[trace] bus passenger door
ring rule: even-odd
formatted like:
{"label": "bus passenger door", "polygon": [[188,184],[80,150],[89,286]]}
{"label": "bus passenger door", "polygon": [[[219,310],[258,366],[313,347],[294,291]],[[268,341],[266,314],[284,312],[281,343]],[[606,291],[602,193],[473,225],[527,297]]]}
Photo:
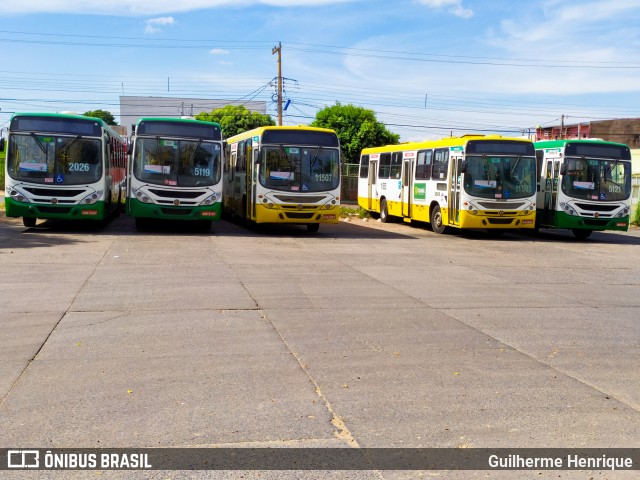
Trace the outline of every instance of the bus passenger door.
{"label": "bus passenger door", "polygon": [[450,162],[451,168],[450,182],[451,186],[448,203],[449,211],[448,219],[450,225],[455,225],[459,224],[460,195],[461,183],[461,175],[462,157],[452,157]]}
{"label": "bus passenger door", "polygon": [[259,152],[258,148],[254,148],[251,156],[247,157],[252,159],[249,161],[248,170],[248,180],[251,184],[251,190],[249,199],[252,211],[252,216],[255,220],[256,214],[257,192],[257,165],[259,158]]}
{"label": "bus passenger door", "polygon": [[376,184],[377,180],[377,161],[371,161],[369,165],[368,186],[368,194],[367,198],[368,206],[368,210],[373,210],[373,203],[374,194],[377,196]]}
{"label": "bus passenger door", "polygon": [[411,218],[411,206],[412,198],[411,194],[413,186],[412,184],[413,160],[411,159],[405,159],[403,163],[403,167],[402,198],[402,213],[403,217],[407,218]]}

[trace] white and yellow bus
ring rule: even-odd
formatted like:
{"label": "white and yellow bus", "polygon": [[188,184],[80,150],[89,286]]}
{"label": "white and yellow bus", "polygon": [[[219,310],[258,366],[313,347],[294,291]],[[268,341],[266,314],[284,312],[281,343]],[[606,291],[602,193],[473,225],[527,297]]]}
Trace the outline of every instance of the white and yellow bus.
{"label": "white and yellow bus", "polygon": [[240,217],[247,221],[258,223],[284,223],[305,225],[310,232],[317,232],[322,223],[338,223],[340,214],[340,149],[338,137],[333,130],[302,126],[268,126],[254,129],[228,138],[224,166],[223,208],[226,214]]}
{"label": "white and yellow bus", "polygon": [[535,228],[536,198],[536,163],[534,145],[529,140],[491,135],[466,135],[431,141],[418,142],[364,149],[361,154],[358,190],[358,203],[362,208],[379,214],[382,222],[387,222],[394,216],[407,222],[416,221],[429,222],[434,232],[443,233],[447,227],[466,229],[531,229]]}

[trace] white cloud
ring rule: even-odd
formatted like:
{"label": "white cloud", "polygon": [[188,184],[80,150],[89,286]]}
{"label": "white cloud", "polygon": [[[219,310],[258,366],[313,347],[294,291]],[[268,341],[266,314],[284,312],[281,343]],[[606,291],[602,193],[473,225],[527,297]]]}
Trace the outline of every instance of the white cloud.
{"label": "white cloud", "polygon": [[471,18],[474,14],[472,10],[468,8],[463,7],[462,0],[417,0],[418,3],[434,9],[439,9],[448,8],[449,12],[457,16],[464,18]]}
{"label": "white cloud", "polygon": [[25,14],[48,13],[83,14],[115,15],[122,16],[137,16],[158,15],[170,13],[184,12],[228,6],[249,6],[259,4],[281,7],[305,6],[309,7],[352,2],[360,0],[179,0],[155,0],[151,2],[146,0],[4,0],[0,9],[0,17],[4,14]]}
{"label": "white cloud", "polygon": [[159,25],[160,26],[174,25],[175,21],[173,17],[160,17],[146,20],[145,33],[150,34],[156,33],[160,31]]}
{"label": "white cloud", "polygon": [[224,49],[217,48],[209,50],[211,51],[208,52],[213,55],[228,55],[229,53],[229,51]]}

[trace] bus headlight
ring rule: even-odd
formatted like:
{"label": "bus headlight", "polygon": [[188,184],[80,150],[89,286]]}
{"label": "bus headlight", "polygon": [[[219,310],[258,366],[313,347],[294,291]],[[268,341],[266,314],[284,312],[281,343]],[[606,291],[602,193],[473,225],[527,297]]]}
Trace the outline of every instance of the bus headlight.
{"label": "bus headlight", "polygon": [[213,205],[218,199],[218,192],[214,193],[203,200],[200,205],[207,206]]}
{"label": "bus headlight", "polygon": [[629,209],[627,208],[625,208],[617,214],[616,213],[615,218],[619,218],[627,216],[629,213]]}
{"label": "bus headlight", "polygon": [[27,197],[19,191],[14,188],[10,187],[9,187],[7,192],[12,199],[20,202],[29,203],[29,201]]}
{"label": "bus headlight", "polygon": [[569,205],[563,202],[560,202],[560,205],[563,210],[567,213],[571,215],[577,215],[577,212]]}
{"label": "bus headlight", "polygon": [[88,205],[93,204],[95,204],[98,200],[102,198],[103,192],[104,191],[98,191],[93,193],[92,193],[87,196],[83,199],[81,200],[80,204]]}

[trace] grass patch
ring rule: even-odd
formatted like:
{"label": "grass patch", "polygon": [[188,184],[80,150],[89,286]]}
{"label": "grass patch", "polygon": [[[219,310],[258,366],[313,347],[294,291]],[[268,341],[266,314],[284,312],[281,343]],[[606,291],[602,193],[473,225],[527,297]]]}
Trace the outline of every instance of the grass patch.
{"label": "grass patch", "polygon": [[341,218],[358,218],[362,219],[367,218],[370,216],[368,211],[358,206],[350,207],[341,206],[340,210],[340,214]]}

